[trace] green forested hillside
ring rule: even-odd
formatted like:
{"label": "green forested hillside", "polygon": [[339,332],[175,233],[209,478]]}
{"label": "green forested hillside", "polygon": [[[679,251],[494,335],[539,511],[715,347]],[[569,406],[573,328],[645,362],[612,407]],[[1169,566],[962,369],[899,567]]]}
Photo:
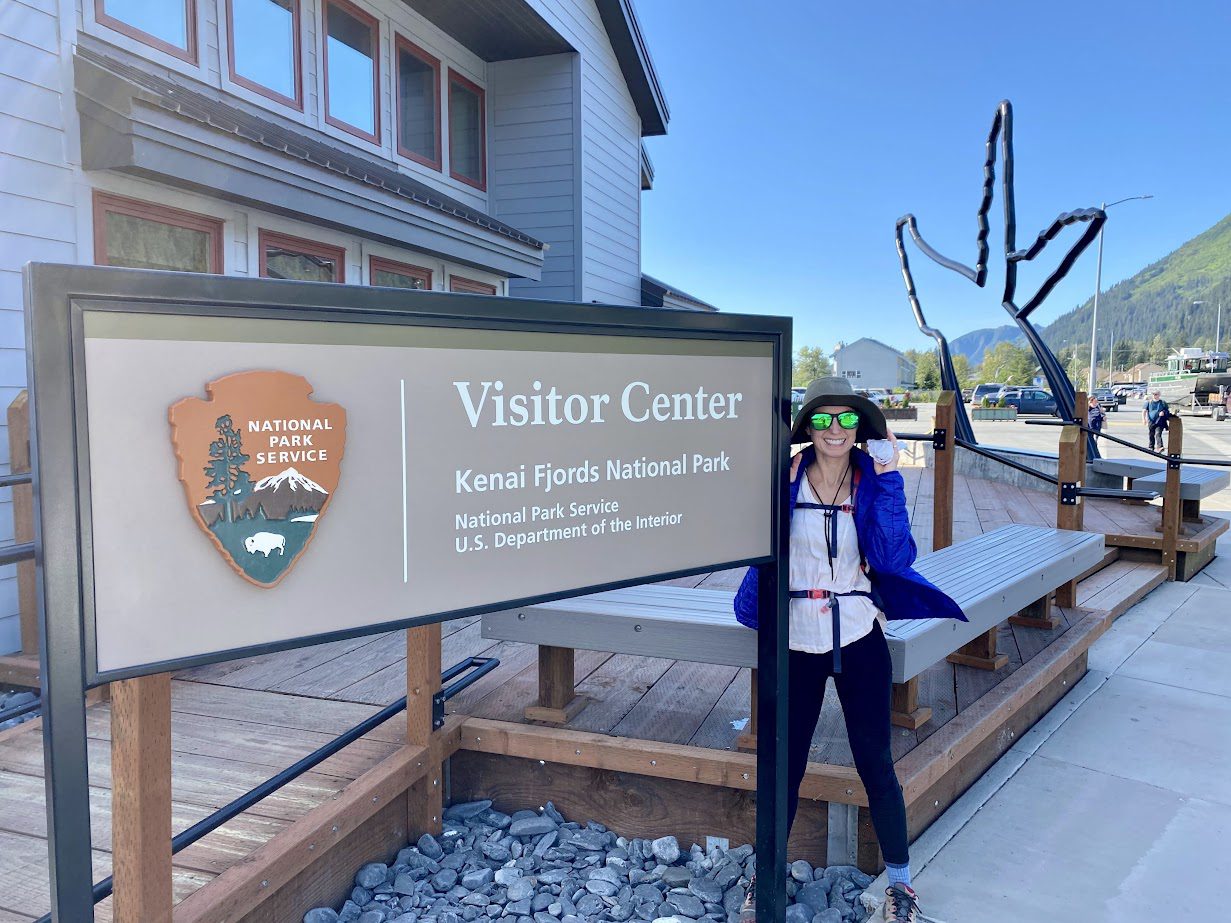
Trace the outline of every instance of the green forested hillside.
{"label": "green forested hillside", "polygon": [[[1170,254],[1102,293],[1099,306],[1099,338],[1105,343],[1113,333],[1116,339],[1156,344],[1152,352],[1185,346],[1213,346],[1217,303],[1221,300],[1226,314],[1231,314],[1231,219],[1229,215],[1207,231],[1189,241]],[[1093,301],[1093,297],[1080,307],[1062,316],[1044,329],[1044,338],[1057,351],[1065,341],[1071,343],[1089,340]],[[1203,305],[1193,307],[1196,300],[1204,301]]]}

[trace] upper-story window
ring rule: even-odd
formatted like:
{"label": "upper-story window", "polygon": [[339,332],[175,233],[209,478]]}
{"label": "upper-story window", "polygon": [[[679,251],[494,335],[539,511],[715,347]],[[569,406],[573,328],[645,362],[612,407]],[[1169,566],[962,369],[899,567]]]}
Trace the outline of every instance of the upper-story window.
{"label": "upper-story window", "polygon": [[432,286],[432,270],[425,268],[372,256],[370,260],[369,280],[372,285],[378,286],[424,290],[430,290]]}
{"label": "upper-story window", "polygon": [[451,274],[449,281],[449,291],[455,293],[468,293],[488,295],[497,295],[497,287],[491,284]]}
{"label": "upper-story window", "polygon": [[147,0],[94,0],[95,19],[98,23],[174,56],[195,64],[197,59],[196,22],[196,0],[160,0],[154,3]]}
{"label": "upper-story window", "polygon": [[398,150],[401,155],[437,170],[441,169],[440,61],[402,36],[396,35],[397,140]]}
{"label": "upper-story window", "polygon": [[156,204],[96,191],[93,195],[95,260],[97,265],[221,274],[223,270],[223,222],[218,219]]}
{"label": "upper-story window", "polygon": [[300,0],[226,0],[226,24],[229,52],[229,70],[231,82],[297,109],[302,109],[300,54]]}
{"label": "upper-story window", "polygon": [[476,84],[450,69],[449,82],[450,173],[452,177],[482,190],[486,189],[485,120],[484,90]]}
{"label": "upper-story window", "polygon": [[345,281],[345,249],[340,247],[261,229],[258,235],[259,259],[259,275],[267,278],[340,283]]}
{"label": "upper-story window", "polygon": [[379,119],[377,104],[380,97],[378,57],[379,43],[379,25],[377,20],[347,0],[326,0],[324,7],[325,29],[325,52],[324,57],[326,122],[372,142],[379,143]]}

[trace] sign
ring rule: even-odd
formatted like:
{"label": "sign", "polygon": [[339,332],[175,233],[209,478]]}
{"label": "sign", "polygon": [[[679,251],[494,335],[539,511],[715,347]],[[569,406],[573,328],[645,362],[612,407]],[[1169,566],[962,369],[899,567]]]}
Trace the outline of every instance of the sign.
{"label": "sign", "polygon": [[[526,320],[417,322],[415,317],[246,316],[148,301],[81,306],[77,324],[82,401],[78,419],[91,485],[83,514],[92,570],[86,605],[87,675],[92,683],[319,641],[758,561],[772,557],[776,345],[766,337],[675,329],[679,314],[644,312],[648,325],[633,331],[603,326],[601,308],[569,306],[592,323],[557,326]],[[447,296],[450,307],[466,305],[470,298]]]}

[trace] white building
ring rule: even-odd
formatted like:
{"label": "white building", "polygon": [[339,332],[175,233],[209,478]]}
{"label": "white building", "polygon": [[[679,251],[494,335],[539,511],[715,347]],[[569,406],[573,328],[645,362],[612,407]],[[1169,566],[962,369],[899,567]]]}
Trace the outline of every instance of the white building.
{"label": "white building", "polygon": [[835,375],[849,379],[856,389],[881,388],[886,389],[915,387],[915,366],[899,351],[877,340],[865,337],[850,343],[839,343],[832,355]]}
{"label": "white building", "polygon": [[[1,0],[0,15],[0,404],[6,407],[26,384],[20,270],[28,261],[87,263],[641,305],[640,196],[654,175],[641,138],[666,133],[667,107],[630,0]],[[0,569],[0,652],[18,647],[14,567]],[[0,541],[13,539],[7,490],[0,500]],[[0,460],[7,462],[7,435],[0,432]]]}

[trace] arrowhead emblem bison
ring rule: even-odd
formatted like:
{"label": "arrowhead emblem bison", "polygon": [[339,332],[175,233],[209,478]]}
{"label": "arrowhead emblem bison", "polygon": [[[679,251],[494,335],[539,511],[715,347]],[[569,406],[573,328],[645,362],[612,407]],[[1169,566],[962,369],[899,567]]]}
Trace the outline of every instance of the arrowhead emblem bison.
{"label": "arrowhead emblem bison", "polygon": [[274,587],[289,573],[313,537],[336,491],[345,442],[346,412],[340,405],[312,400],[313,387],[303,376],[279,371],[248,371],[219,378],[205,386],[207,398],[191,397],[176,402],[168,412],[180,479],[194,520],[239,576],[260,587]]}

